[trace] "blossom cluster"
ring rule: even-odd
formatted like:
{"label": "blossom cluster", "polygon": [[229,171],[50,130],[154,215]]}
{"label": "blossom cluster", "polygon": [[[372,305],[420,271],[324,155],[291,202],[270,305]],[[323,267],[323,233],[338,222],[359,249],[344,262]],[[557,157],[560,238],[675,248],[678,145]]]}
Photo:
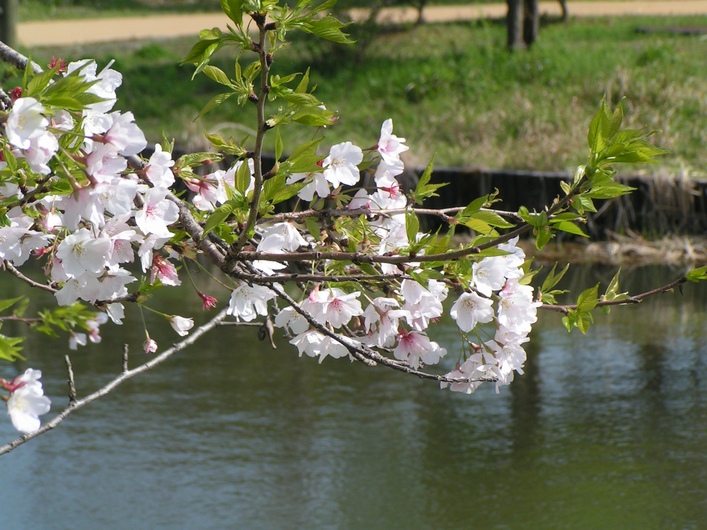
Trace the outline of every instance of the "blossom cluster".
{"label": "blossom cluster", "polygon": [[[470,342],[474,351],[461,365],[446,375],[450,378],[469,380],[461,383],[442,383],[442,387],[449,386],[452,391],[471,393],[485,380],[495,381],[497,390],[500,386],[509,384],[513,380],[514,372],[521,373],[527,355],[521,345],[527,342],[531,327],[537,318],[536,312],[541,303],[533,300],[533,287],[520,283],[524,274],[522,268],[525,258],[523,251],[516,246],[518,237],[498,246],[499,250],[507,251],[507,255],[484,258],[472,266],[472,290],[461,295],[452,307],[450,313],[463,333],[469,333],[476,329],[478,324],[495,323],[495,338],[484,341],[479,345]],[[494,297],[497,301],[497,311],[493,309]]]}
{"label": "blossom cluster", "polygon": [[[299,353],[322,360],[328,356],[336,358],[351,357],[350,348],[370,348],[392,356],[413,369],[436,364],[446,355],[447,351],[427,335],[429,325],[444,314],[443,304],[450,291],[444,282],[432,279],[425,283],[408,278],[396,279],[403,269],[382,263],[381,270],[391,277],[386,295],[375,297],[363,296],[360,290],[346,291],[338,287],[315,286],[296,307],[286,307],[278,312],[274,320],[275,326],[286,330]],[[453,391],[472,392],[483,381],[494,380],[498,386],[511,383],[514,371],[522,372],[525,354],[522,346],[527,340],[539,303],[534,301],[532,287],[522,284],[525,257],[515,238],[498,247],[505,255],[484,258],[473,264],[470,289],[459,296],[449,312],[465,337],[472,332],[482,336],[481,325],[494,323],[495,336],[477,346],[467,339],[473,349],[468,358],[446,377],[461,381],[450,384]],[[349,209],[370,212],[368,227],[377,238],[373,254],[384,255],[410,245],[404,212],[410,206],[397,178],[405,170],[400,154],[406,150],[405,140],[392,134],[392,120],[385,120],[376,149],[380,160],[374,175],[376,189],[370,193],[364,187],[357,191],[348,205]],[[322,160],[322,172],[290,175],[287,184],[304,183],[298,194],[300,199],[311,201],[331,196],[343,185],[352,187],[360,184],[363,150],[349,141],[332,147],[327,157]],[[303,247],[316,247],[316,243],[291,222],[279,222],[260,229],[257,250],[270,253],[293,252]],[[277,296],[269,287],[242,283],[232,294],[228,312],[244,322],[269,314],[268,302]],[[269,261],[255,261],[254,266],[267,275],[285,267],[284,263]],[[405,265],[409,271],[420,272],[412,262]]]}
{"label": "blossom cluster", "polygon": [[[99,301],[105,310],[80,320],[85,333],[68,326],[70,349],[101,340],[99,327],[109,320],[121,325],[124,315],[122,299],[128,295],[127,285],[138,280],[127,265],[136,261],[152,283],[174,286],[180,283],[172,255],[162,248],[174,235],[170,228],[178,219],[178,205],[167,197],[174,181],[172,156],[158,145],[142,170],[129,169],[130,159],[147,148],[147,142],[132,113],[115,111],[116,90],[122,83],[122,75],[108,66],[99,72],[94,60],[80,60],[67,65],[63,76],[49,81],[50,86],[68,78],[91,98],[81,111],[43,103],[41,97],[23,96],[21,88],[12,91],[14,101],[6,116],[3,137],[0,141],[0,200],[11,205],[0,228],[0,260],[20,268],[33,254],[46,260],[44,271],[49,278],[59,306],[70,306],[80,299],[94,305]],[[43,394],[39,371],[30,369],[3,387],[12,391],[6,403],[13,423],[21,432],[32,432],[39,428],[39,416],[49,411],[50,402]],[[171,322],[179,334],[186,334],[194,321],[172,317]]]}
{"label": "blossom cluster", "polygon": [[[0,196],[21,204],[7,211],[5,226],[0,227],[0,259],[19,267],[33,254],[46,259],[45,272],[51,281],[58,304],[66,307],[81,299],[106,309],[84,322],[85,334],[70,330],[70,347],[100,342],[99,326],[110,320],[121,325],[129,284],[138,281],[131,263],[138,262],[148,282],[177,287],[181,282],[168,245],[180,212],[170,188],[176,183],[173,156],[157,144],[147,163],[137,168],[132,159],[148,146],[131,112],[113,111],[122,76],[108,66],[100,72],[91,59],[69,63],[65,75],[83,79],[85,92],[97,97],[80,111],[68,111],[19,93],[7,115],[0,165]],[[355,352],[370,351],[414,370],[439,363],[448,352],[428,335],[429,324],[442,317],[451,286],[459,290],[460,281],[423,280],[426,271],[413,261],[399,265],[378,263],[379,271],[390,278],[382,292],[349,284],[308,284],[300,302],[281,309],[277,307],[278,288],[238,280],[231,293],[227,313],[244,322],[274,315],[274,326],[285,330],[300,354],[320,359],[356,357]],[[472,264],[471,283],[452,305],[450,314],[473,351],[446,378],[451,390],[471,392],[484,380],[494,380],[498,386],[511,382],[515,371],[521,372],[525,357],[523,347],[536,314],[532,288],[523,283],[525,255],[513,240],[498,247],[505,255],[488,257]],[[384,121],[376,147],[364,150],[348,141],[332,146],[319,163],[319,172],[289,174],[284,186],[296,186],[297,197],[317,209],[325,200],[345,195],[350,218],[365,217],[366,242],[359,242],[357,250],[376,256],[396,254],[421,240],[425,235],[410,229],[407,218],[411,205],[397,178],[405,171],[401,156],[409,147],[394,133],[391,119]],[[244,199],[250,197],[256,184],[252,159],[202,176],[180,175],[190,192],[190,203],[203,220],[232,197],[239,186]],[[291,221],[260,221],[250,242],[258,252],[274,255],[331,248],[308,229]],[[3,387],[11,391],[7,406],[14,425],[24,433],[39,429],[39,416],[49,411],[49,400],[43,396],[39,371],[31,369]],[[252,260],[249,267],[266,278],[288,268],[287,259]],[[188,334],[195,321],[176,315],[164,315],[180,337]],[[371,158],[378,162],[372,172],[375,189],[363,188],[361,167],[370,167]],[[467,336],[472,333],[481,338],[493,326],[494,338],[473,343]],[[158,346],[146,331],[145,352],[154,353]],[[206,310],[217,300],[199,292]],[[35,177],[23,182],[18,176],[25,172]],[[251,181],[243,182],[243,171]]]}
{"label": "blossom cluster", "polygon": [[[3,145],[17,166],[27,165],[28,169],[45,178],[42,186],[23,186],[5,177],[0,192],[3,198],[15,197],[20,201],[27,194],[36,194],[39,199],[6,212],[9,225],[0,228],[0,258],[18,266],[23,265],[32,253],[48,257],[48,277],[59,287],[55,295],[59,305],[68,306],[80,299],[92,303],[104,300],[108,316],[119,325],[124,315],[124,306],[117,300],[128,294],[127,285],[138,280],[124,266],[138,258],[144,273],[149,271],[152,283],[159,279],[164,285],[180,285],[174,263],[158,252],[173,235],[169,227],[178,220],[178,206],[167,198],[169,188],[174,182],[172,157],[157,145],[143,173],[128,171],[129,158],[142,152],[148,144],[132,113],[113,111],[116,100],[115,92],[122,82],[122,75],[109,67],[99,72],[93,60],[82,60],[68,64],[65,76],[80,76],[89,87],[86,92],[97,97],[98,101],[90,104],[80,113],[54,107],[47,107],[33,97],[18,97],[8,114]],[[98,326],[106,319],[98,319],[90,334],[91,341],[99,341]],[[86,342],[86,335],[72,335],[72,347]],[[51,192],[60,189],[59,181],[70,182],[71,189],[61,193]],[[5,159],[0,166],[13,176],[16,172]],[[71,152],[71,159],[57,157],[60,151]]]}

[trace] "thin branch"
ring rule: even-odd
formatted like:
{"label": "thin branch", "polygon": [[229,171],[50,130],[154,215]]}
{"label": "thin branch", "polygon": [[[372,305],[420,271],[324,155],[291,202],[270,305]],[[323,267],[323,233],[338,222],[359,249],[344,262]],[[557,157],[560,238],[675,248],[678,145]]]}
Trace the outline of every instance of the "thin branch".
{"label": "thin branch", "polygon": [[123,350],[122,363],[122,367],[123,373],[128,372],[129,370],[129,348],[128,344],[124,344]]}
{"label": "thin branch", "polygon": [[265,107],[270,89],[269,84],[269,76],[271,61],[266,50],[266,37],[267,31],[264,26],[265,17],[258,14],[251,17],[256,21],[259,31],[259,41],[257,47],[261,71],[260,76],[260,89],[256,104],[257,130],[253,152],[254,175],[254,185],[248,218],[236,242],[233,246],[233,250],[237,252],[246,244],[250,230],[254,227],[258,216],[260,198],[263,186],[262,154],[264,137],[268,128],[265,117]]}
{"label": "thin branch", "polygon": [[15,276],[26,283],[32,287],[47,291],[51,293],[56,293],[58,290],[50,286],[45,284],[39,283],[25,276],[9,262],[5,260],[4,265],[7,270]]}
{"label": "thin branch", "polygon": [[315,274],[289,273],[291,274],[275,274],[270,276],[251,274],[242,274],[238,277],[245,281],[257,284],[286,283],[291,281],[312,282],[347,282],[370,283],[390,283],[392,277],[397,280],[411,279],[411,277],[403,274],[397,275],[367,275],[363,274],[341,275]]}
{"label": "thin branch", "polygon": [[65,361],[67,369],[67,381],[69,388],[68,394],[69,400],[69,407],[74,407],[77,400],[77,394],[76,390],[74,374],[71,361],[69,355],[65,355]]}
{"label": "thin branch", "polygon": [[[627,298],[614,300],[600,300],[595,307],[602,307],[628,305],[641,303],[645,299],[654,295],[667,293],[672,291],[676,288],[688,281],[684,276],[678,279],[665,285],[640,294],[631,296]],[[578,306],[576,304],[564,305],[543,304],[540,309],[567,314],[572,310],[576,310]]]}
{"label": "thin branch", "polygon": [[[259,219],[257,223],[262,223],[274,221],[285,221],[290,220],[295,221],[312,217],[318,218],[355,217],[362,215],[373,216],[386,216],[403,214],[411,211],[419,215],[425,215],[438,217],[447,222],[453,223],[456,220],[448,214],[462,212],[467,207],[452,207],[450,208],[437,209],[421,208],[405,208],[382,210],[362,208],[354,209],[330,209],[318,210],[310,209],[298,212],[288,212],[276,214]],[[517,222],[524,222],[516,212],[482,208],[481,211],[494,213],[500,216],[510,218]]]}
{"label": "thin branch", "polygon": [[30,440],[55,428],[71,414],[107,394],[126,381],[162,363],[176,353],[193,344],[198,339],[219,324],[226,316],[227,308],[224,309],[210,321],[196,329],[187,337],[158,356],[143,364],[131,370],[125,371],[97,391],[75,402],[42,426],[35,432],[23,435],[9,443],[0,447],[0,455],[7,453]]}

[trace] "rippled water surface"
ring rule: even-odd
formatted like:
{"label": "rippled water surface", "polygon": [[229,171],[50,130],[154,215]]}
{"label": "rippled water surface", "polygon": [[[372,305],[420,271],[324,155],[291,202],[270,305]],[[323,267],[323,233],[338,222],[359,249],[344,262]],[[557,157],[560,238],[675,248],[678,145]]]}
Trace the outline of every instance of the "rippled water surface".
{"label": "rippled water surface", "polygon": [[[497,395],[491,385],[470,396],[441,391],[433,384],[380,369],[328,359],[321,365],[308,358],[300,359],[284,341],[276,351],[256,340],[254,329],[223,328],[153,371],[123,385],[118,391],[73,415],[57,429],[0,458],[0,527],[33,529],[162,528],[218,529],[231,528],[706,528],[707,509],[707,288],[686,286],[684,295],[670,294],[598,318],[588,337],[564,332],[556,315],[544,315],[531,340],[527,373]],[[137,352],[145,336],[136,318],[97,345],[72,354],[80,394],[93,391],[120,370],[122,342],[129,341]],[[28,362],[44,371],[45,387],[57,410],[65,401],[64,342],[33,339],[28,344]],[[632,291],[657,285],[658,280],[679,275],[675,271],[641,269],[625,276]],[[573,280],[578,288],[608,281],[615,271],[583,270]],[[453,356],[459,341],[449,324],[436,334]],[[16,436],[6,418],[0,424],[0,441]],[[177,338],[170,329],[154,334],[162,346]],[[186,301],[177,293],[169,303],[170,313]]]}

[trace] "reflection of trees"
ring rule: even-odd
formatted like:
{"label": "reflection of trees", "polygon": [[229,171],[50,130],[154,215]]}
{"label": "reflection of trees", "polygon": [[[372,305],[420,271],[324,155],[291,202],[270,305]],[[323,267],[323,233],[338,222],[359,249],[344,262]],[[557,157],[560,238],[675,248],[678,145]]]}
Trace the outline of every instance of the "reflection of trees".
{"label": "reflection of trees", "polygon": [[530,342],[526,344],[527,358],[524,368],[524,375],[520,376],[516,375],[513,383],[510,387],[511,396],[512,440],[515,449],[522,449],[526,447],[535,445],[538,441],[540,425],[539,418],[542,406],[541,385],[541,377],[538,356],[542,349],[540,337],[536,332]]}

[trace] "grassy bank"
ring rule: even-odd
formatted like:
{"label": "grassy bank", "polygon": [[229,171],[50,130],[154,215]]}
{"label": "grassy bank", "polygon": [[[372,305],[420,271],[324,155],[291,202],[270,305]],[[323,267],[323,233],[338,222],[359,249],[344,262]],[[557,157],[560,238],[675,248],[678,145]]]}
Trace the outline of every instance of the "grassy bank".
{"label": "grassy bank", "polygon": [[[327,131],[328,143],[351,139],[366,147],[376,140],[381,121],[392,116],[397,134],[407,137],[412,148],[408,160],[422,165],[435,153],[437,165],[450,165],[563,170],[584,162],[587,123],[605,92],[614,104],[622,100],[630,126],[661,130],[655,141],[674,152],[654,171],[683,170],[704,174],[707,160],[704,147],[707,137],[707,41],[696,36],[637,33],[640,27],[707,26],[707,17],[667,18],[584,19],[543,27],[539,43],[528,53],[509,54],[504,50],[505,32],[501,23],[488,22],[429,25],[381,33],[358,63],[351,50],[340,47],[303,45],[290,47],[275,64],[275,69],[302,71],[312,64],[312,80],[319,85],[318,94],[328,107],[339,111],[342,119]],[[241,109],[227,103],[199,124],[191,121],[210,97],[220,92],[220,87],[202,76],[190,82],[191,68],[176,66],[189,47],[189,40],[92,47],[88,50],[33,50],[36,59],[46,62],[53,54],[75,59],[90,54],[103,62],[116,57],[116,68],[126,76],[119,94],[122,108],[132,110],[154,140],[164,131],[182,141],[199,136],[202,127],[232,128],[237,139],[252,125],[253,108]],[[286,143],[311,138],[311,130],[286,133]],[[225,59],[221,65],[227,72],[233,69]]]}

